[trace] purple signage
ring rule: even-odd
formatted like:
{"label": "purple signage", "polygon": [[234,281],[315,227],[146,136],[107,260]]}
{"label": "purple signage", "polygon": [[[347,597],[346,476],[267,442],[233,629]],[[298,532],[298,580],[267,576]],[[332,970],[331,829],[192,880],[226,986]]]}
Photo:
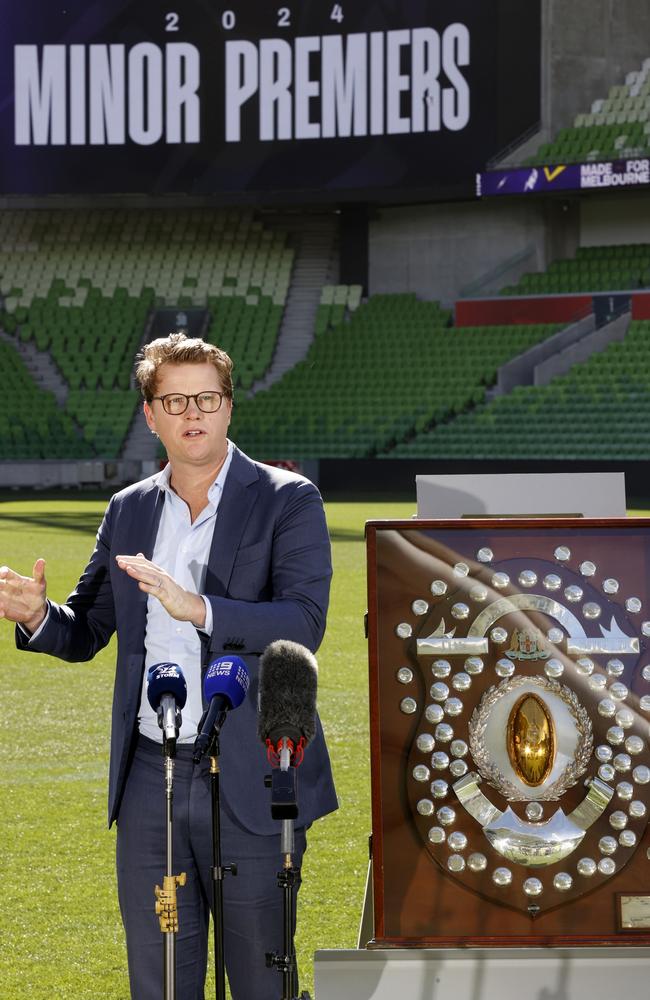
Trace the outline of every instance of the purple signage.
{"label": "purple signage", "polygon": [[642,186],[650,186],[650,159],[641,157],[612,161],[547,165],[497,170],[476,174],[476,192],[478,197],[505,195],[518,195],[546,193],[556,191],[623,188]]}

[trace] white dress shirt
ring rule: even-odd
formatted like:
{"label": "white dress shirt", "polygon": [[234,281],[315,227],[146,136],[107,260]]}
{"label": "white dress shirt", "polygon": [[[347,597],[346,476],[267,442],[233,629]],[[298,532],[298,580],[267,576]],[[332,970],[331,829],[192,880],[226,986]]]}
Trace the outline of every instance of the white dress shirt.
{"label": "white dress shirt", "polygon": [[[218,509],[232,458],[232,448],[229,441],[227,456],[217,478],[208,491],[208,504],[192,524],[188,506],[170,487],[171,468],[168,464],[159,475],[156,484],[166,494],[151,562],[164,569],[181,586],[192,593],[202,594]],[[173,619],[154,595],[148,595],[145,641],[146,656],[138,721],[140,733],[152,740],[162,743],[162,733],[155,713],[148,702],[146,688],[147,671],[152,665],[162,662],[175,662],[182,668],[187,684],[187,701],[183,709],[179,742],[189,743],[195,739],[203,711],[201,685],[201,643],[195,626],[190,622],[183,622]],[[206,611],[206,620],[201,632],[212,633],[212,611],[210,603],[203,594]]]}

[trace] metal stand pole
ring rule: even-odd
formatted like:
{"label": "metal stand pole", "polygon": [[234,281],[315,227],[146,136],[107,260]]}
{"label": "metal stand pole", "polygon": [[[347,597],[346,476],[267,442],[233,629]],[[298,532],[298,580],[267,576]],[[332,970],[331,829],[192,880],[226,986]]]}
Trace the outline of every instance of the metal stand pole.
{"label": "metal stand pole", "polygon": [[230,872],[233,876],[237,874],[237,866],[233,864],[223,866],[221,862],[220,797],[219,739],[215,736],[209,748],[210,760],[212,824],[212,841],[213,865],[211,870],[213,889],[213,914],[216,1000],[225,1000],[225,962],[224,939],[223,880],[226,873]]}
{"label": "metal stand pole", "polygon": [[283,856],[283,868],[278,874],[278,884],[283,890],[283,923],[284,927],[283,942],[284,957],[281,966],[283,974],[283,995],[282,1000],[295,1000],[297,993],[297,967],[294,937],[294,932],[296,913],[294,887],[300,876],[300,869],[293,867],[293,856],[295,849],[294,826],[293,820],[287,819],[282,821],[281,840],[281,852]]}
{"label": "metal stand pole", "polygon": [[155,911],[159,918],[160,927],[164,937],[163,972],[163,1000],[176,1000],[176,935],[178,931],[177,887],[185,885],[186,874],[173,875],[173,775],[174,763],[172,750],[165,741],[162,746],[165,758],[166,826],[166,870],[163,880],[163,887],[155,885]]}
{"label": "metal stand pole", "polygon": [[[283,891],[283,953],[266,953],[266,965],[282,973],[283,981],[283,991],[281,1000],[310,1000],[308,992],[304,991],[297,995],[298,985],[298,975],[294,935],[296,920],[296,905],[295,888],[300,880],[300,868],[294,867],[293,858],[295,846],[294,818],[297,814],[296,802],[295,767],[284,770],[274,770],[267,784],[274,788],[272,811],[273,819],[282,817],[280,847],[284,865],[277,875],[278,885]],[[282,818],[288,815],[293,818]]]}

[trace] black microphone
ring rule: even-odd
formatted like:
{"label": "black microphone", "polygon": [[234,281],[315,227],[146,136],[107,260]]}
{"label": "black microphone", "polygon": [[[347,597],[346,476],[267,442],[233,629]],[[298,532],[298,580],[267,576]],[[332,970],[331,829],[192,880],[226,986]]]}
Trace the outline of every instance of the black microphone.
{"label": "black microphone", "polygon": [[204,679],[203,688],[204,697],[209,704],[199,726],[199,731],[194,746],[193,761],[198,764],[206,752],[214,736],[219,734],[225,720],[228,711],[236,708],[243,702],[249,687],[250,678],[244,661],[240,657],[224,656],[213,661],[209,666]]}
{"label": "black microphone", "polygon": [[181,711],[186,702],[187,692],[186,682],[182,670],[178,664],[170,662],[163,662],[151,666],[147,673],[147,680],[146,691],[149,703],[153,710],[157,712],[159,725],[163,732],[164,740],[174,744],[178,737],[181,724]]}
{"label": "black microphone", "polygon": [[302,760],[304,749],[316,734],[316,702],[318,669],[316,659],[308,649],[300,644],[287,640],[277,640],[267,647],[260,660],[260,671],[258,717],[258,736],[266,744],[271,762],[280,764],[281,769],[286,770],[292,756],[296,767]]}

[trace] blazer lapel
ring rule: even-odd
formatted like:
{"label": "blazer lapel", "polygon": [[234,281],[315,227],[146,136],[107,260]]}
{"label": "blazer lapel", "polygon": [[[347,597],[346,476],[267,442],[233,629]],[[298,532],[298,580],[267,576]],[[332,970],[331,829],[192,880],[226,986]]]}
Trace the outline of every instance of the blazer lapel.
{"label": "blazer lapel", "polygon": [[[119,634],[121,660],[125,657],[125,651],[130,654],[129,669],[131,674],[130,683],[133,687],[133,697],[139,705],[137,687],[140,682],[144,656],[144,644],[148,595],[125,573],[117,572],[114,577],[115,599],[123,606],[125,623]],[[120,513],[120,525],[127,525],[120,531],[119,546],[115,551],[134,555],[139,551],[151,560],[164,503],[164,492],[152,483],[133,503],[134,498],[128,499]]]}
{"label": "blazer lapel", "polygon": [[161,489],[155,487],[145,499],[146,508],[144,512],[144,523],[139,526],[139,549],[148,560],[152,559],[155,542],[165,501],[165,492]]}
{"label": "blazer lapel", "polygon": [[[141,551],[148,560],[152,559],[156,539],[165,500],[165,492],[154,485],[142,498],[140,508],[131,523],[129,532],[130,544],[127,549],[131,555]],[[136,605],[141,616],[145,614],[148,595],[137,587],[136,594]]]}
{"label": "blazer lapel", "polygon": [[251,511],[257,500],[258,492],[255,486],[259,478],[254,463],[233,445],[234,453],[219,506],[206,573],[205,592],[217,596],[226,596],[235,557]]}

